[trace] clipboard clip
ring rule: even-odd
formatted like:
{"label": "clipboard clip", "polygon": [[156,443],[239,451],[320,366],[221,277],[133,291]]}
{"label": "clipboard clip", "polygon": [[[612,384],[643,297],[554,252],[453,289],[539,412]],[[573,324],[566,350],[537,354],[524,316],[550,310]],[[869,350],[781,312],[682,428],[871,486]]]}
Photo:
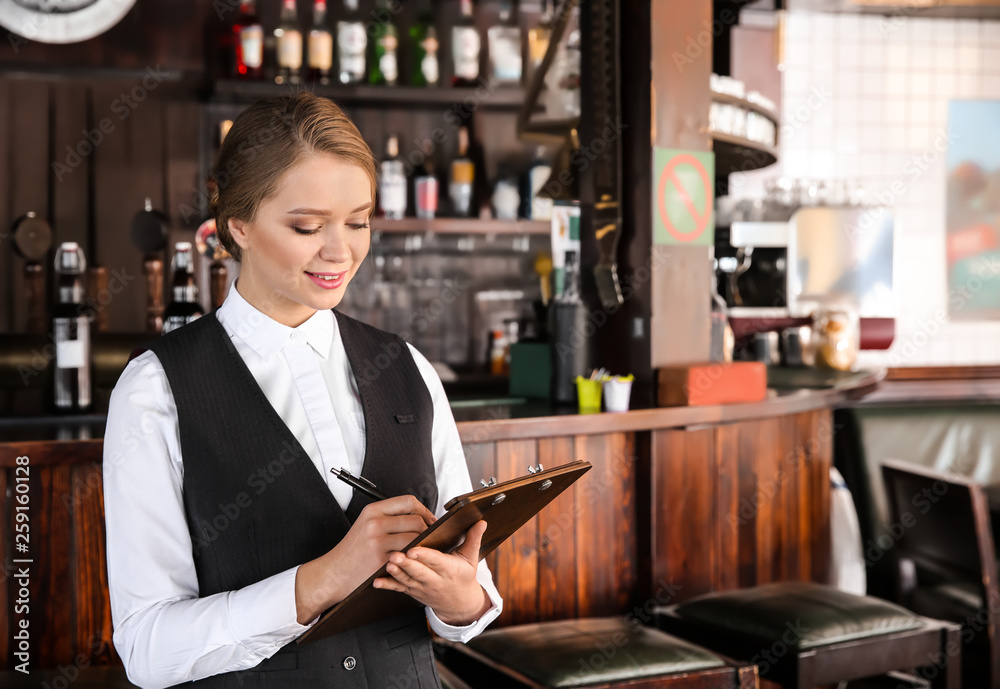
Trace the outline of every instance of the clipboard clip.
{"label": "clipboard clip", "polygon": [[529,474],[535,474],[543,471],[543,465],[540,463],[536,465],[529,465],[527,469]]}
{"label": "clipboard clip", "polygon": [[479,482],[483,488],[488,488],[497,485],[496,477],[490,477],[488,481],[482,478]]}

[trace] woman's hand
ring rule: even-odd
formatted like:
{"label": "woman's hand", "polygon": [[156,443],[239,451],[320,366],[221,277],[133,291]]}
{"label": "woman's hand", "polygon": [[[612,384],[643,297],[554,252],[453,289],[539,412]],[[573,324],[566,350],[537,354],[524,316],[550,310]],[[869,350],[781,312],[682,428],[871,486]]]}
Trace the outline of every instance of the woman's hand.
{"label": "woman's hand", "polygon": [[341,542],[324,555],[299,567],[295,586],[298,623],[306,624],[331,606],[341,601],[389,560],[391,554],[400,551],[436,520],[433,514],[411,494],[377,502],[366,506]]}
{"label": "woman's hand", "polygon": [[470,528],[462,545],[449,554],[428,548],[414,547],[406,553],[396,552],[391,554],[387,568],[390,577],[377,578],[373,583],[376,587],[405,593],[432,609],[441,621],[452,626],[465,626],[479,619],[491,606],[491,601],[485,591],[476,579],[481,541],[487,525],[481,520]]}

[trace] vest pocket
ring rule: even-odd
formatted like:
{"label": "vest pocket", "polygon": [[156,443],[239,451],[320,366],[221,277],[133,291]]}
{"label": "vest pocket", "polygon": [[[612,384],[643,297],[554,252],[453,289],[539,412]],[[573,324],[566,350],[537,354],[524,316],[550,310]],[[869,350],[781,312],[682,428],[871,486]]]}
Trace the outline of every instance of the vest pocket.
{"label": "vest pocket", "polygon": [[412,642],[422,637],[429,637],[427,622],[425,616],[421,615],[419,619],[400,628],[387,632],[384,637],[387,648],[390,650]]}

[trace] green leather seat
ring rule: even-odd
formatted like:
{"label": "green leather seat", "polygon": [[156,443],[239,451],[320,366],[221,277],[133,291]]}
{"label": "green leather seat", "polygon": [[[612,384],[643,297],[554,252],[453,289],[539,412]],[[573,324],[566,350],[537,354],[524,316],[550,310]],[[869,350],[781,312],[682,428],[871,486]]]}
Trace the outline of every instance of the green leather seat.
{"label": "green leather seat", "polygon": [[637,624],[630,625],[621,616],[612,618],[595,618],[536,623],[487,631],[467,643],[469,648],[528,677],[546,687],[561,688],[591,684],[623,682],[636,679],[724,667],[726,662],[711,652],[658,630]]}
{"label": "green leather seat", "polygon": [[925,625],[923,618],[898,605],[873,597],[853,595],[831,587],[809,582],[781,582],[744,589],[703,595],[677,606],[674,611],[680,618],[756,640],[764,647],[779,641],[792,648],[805,649],[914,629]]}

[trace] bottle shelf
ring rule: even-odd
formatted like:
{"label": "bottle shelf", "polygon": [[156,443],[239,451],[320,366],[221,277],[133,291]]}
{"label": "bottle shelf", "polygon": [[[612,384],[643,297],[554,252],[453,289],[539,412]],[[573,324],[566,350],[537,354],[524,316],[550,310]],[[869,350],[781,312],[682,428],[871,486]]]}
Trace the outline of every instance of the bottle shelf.
{"label": "bottle shelf", "polygon": [[434,87],[394,86],[374,86],[366,84],[343,85],[339,84],[325,85],[307,82],[300,84],[278,84],[268,80],[248,81],[232,79],[221,79],[214,82],[209,100],[218,103],[247,103],[260,98],[289,95],[305,90],[344,104],[354,104],[395,106],[401,104],[420,106],[475,105],[475,109],[517,109],[523,105],[525,93],[521,87],[502,86],[485,82],[477,87],[451,87],[443,85]]}
{"label": "bottle shelf", "polygon": [[495,235],[546,235],[550,233],[551,224],[550,220],[528,220],[524,219],[510,220],[467,218],[436,218],[432,219],[408,218],[397,220],[376,217],[371,219],[371,230],[386,233],[423,233]]}

